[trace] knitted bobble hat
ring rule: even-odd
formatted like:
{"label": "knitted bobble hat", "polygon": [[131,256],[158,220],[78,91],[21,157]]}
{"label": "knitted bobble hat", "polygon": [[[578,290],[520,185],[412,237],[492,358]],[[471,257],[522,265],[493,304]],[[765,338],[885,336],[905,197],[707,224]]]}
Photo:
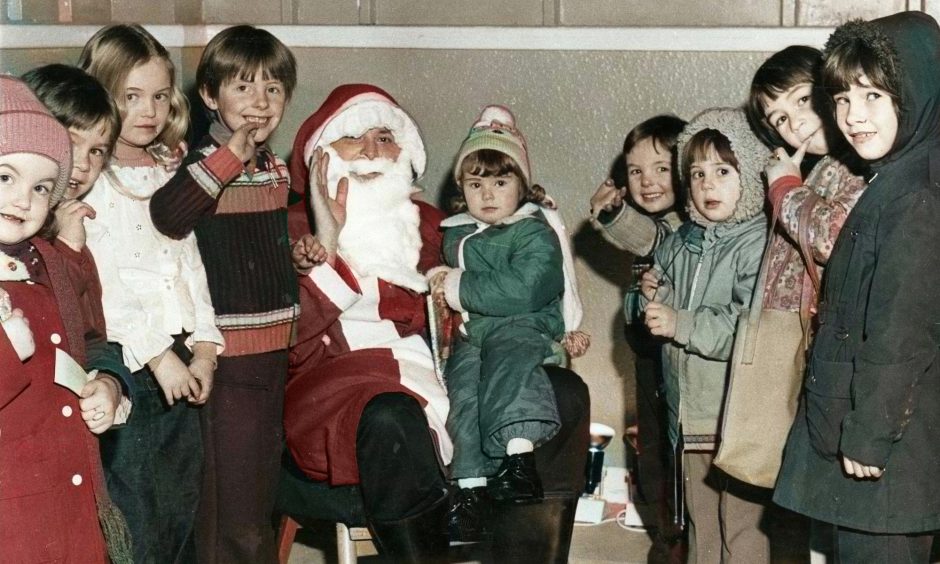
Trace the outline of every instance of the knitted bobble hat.
{"label": "knitted bobble hat", "polygon": [[17,153],[31,153],[49,158],[59,166],[59,172],[50,197],[50,208],[54,206],[63,198],[71,172],[71,141],[67,130],[52,115],[33,93],[25,83],[9,75],[0,75],[0,156]]}
{"label": "knitted bobble hat", "polygon": [[[696,133],[706,129],[716,130],[727,138],[738,161],[741,187],[741,196],[737,204],[733,215],[727,222],[734,223],[741,223],[763,212],[765,193],[761,172],[771,152],[754,134],[743,110],[739,108],[711,108],[703,111],[691,120],[677,139],[677,150],[681,162],[680,171],[680,182],[689,182],[689,178],[683,178],[691,166],[690,157],[686,150],[689,142]],[[691,219],[696,223],[706,226],[712,223],[701,215],[692,204],[690,189],[687,207]]]}
{"label": "knitted bobble hat", "polygon": [[515,117],[508,108],[498,105],[490,105],[485,107],[459,149],[454,168],[454,178],[459,184],[461,165],[465,158],[473,152],[485,149],[493,150],[504,154],[513,159],[522,172],[526,185],[531,185],[531,174],[526,141],[523,135],[515,126]]}

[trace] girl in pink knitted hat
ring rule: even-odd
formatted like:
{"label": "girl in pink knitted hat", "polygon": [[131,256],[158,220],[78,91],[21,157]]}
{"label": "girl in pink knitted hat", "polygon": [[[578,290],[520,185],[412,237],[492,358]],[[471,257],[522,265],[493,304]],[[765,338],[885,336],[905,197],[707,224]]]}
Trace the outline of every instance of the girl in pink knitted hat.
{"label": "girl in pink knitted hat", "polygon": [[[63,256],[37,234],[51,223],[51,210],[63,198],[72,169],[69,134],[21,81],[0,75],[0,327],[0,548],[4,562],[67,561],[105,563],[109,558],[101,526],[112,531],[121,529],[122,518],[107,499],[96,440],[90,429],[100,432],[107,413],[113,414],[120,396],[120,385],[112,376],[102,375],[89,381],[80,366],[85,361],[84,326]],[[71,375],[75,393],[59,383],[66,374]],[[113,561],[130,562],[114,553]]]}

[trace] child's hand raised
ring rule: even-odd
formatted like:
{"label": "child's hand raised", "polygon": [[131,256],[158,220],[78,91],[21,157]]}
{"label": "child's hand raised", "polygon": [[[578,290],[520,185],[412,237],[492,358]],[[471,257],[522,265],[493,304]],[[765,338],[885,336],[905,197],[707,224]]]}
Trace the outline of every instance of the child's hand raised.
{"label": "child's hand raised", "polygon": [[168,350],[159,357],[151,361],[151,368],[168,404],[172,406],[174,402],[190,396],[198,397],[201,391],[199,383],[192,375],[188,368],[172,350]]}
{"label": "child's hand raised", "polygon": [[83,419],[91,432],[97,434],[103,433],[113,425],[115,414],[121,398],[121,390],[120,385],[114,377],[104,374],[99,374],[96,378],[88,382],[81,390],[79,404]]}
{"label": "child's hand raised", "polygon": [[676,311],[671,307],[661,303],[655,302],[650,302],[645,309],[645,323],[651,334],[655,336],[670,338],[675,337],[677,317]]}
{"label": "child's hand raised", "polygon": [[346,202],[348,191],[348,179],[344,177],[339,180],[335,198],[329,197],[328,184],[328,169],[330,156],[318,147],[312,156],[308,165],[310,173],[309,180],[310,192],[309,196],[317,231],[316,236],[327,252],[330,257],[334,257],[338,246],[338,236],[346,221]]}
{"label": "child's hand raised", "polygon": [[811,134],[798,148],[795,153],[791,156],[781,147],[776,148],[769,158],[765,166],[764,171],[767,178],[767,183],[769,187],[777,180],[786,176],[795,176],[802,179],[800,166],[804,157],[810,141],[813,137]]}
{"label": "child's hand raised", "polygon": [[96,216],[96,212],[91,206],[79,200],[69,199],[61,202],[55,209],[55,219],[59,229],[57,237],[72,249],[79,253],[83,248],[86,241],[86,233],[83,220],[87,217],[93,220]]}
{"label": "child's hand raised", "polygon": [[620,188],[616,187],[613,180],[609,178],[600,185],[590,200],[590,212],[593,218],[597,218],[602,211],[611,211],[622,206],[628,189],[625,187]]}
{"label": "child's hand raised", "polygon": [[242,163],[248,163],[255,155],[256,147],[256,143],[254,139],[254,133],[261,126],[256,123],[248,122],[236,129],[226,146],[236,155]]}
{"label": "child's hand raised", "polygon": [[309,273],[316,264],[321,264],[329,259],[329,255],[326,249],[314,235],[306,234],[299,239],[292,247],[292,260],[296,271],[300,274],[305,275]]}

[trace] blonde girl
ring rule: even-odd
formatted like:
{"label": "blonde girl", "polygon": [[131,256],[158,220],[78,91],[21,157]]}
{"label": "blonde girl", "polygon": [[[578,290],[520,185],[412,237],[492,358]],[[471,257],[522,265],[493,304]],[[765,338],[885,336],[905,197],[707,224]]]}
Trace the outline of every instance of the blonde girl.
{"label": "blonde girl", "polygon": [[202,445],[197,407],[209,398],[218,353],[224,344],[217,328],[202,261],[193,235],[175,241],[159,233],[150,219],[149,197],[169,179],[185,147],[180,144],[187,128],[188,104],[175,82],[175,69],[165,48],[139,25],[112,25],[99,30],[84,48],[78,64],[104,84],[121,112],[122,127],[110,162],[84,201],[97,210],[95,219],[87,222],[88,246],[96,259],[103,288],[103,304],[109,339],[121,345],[124,362],[134,373],[134,414],[128,425],[103,436],[101,449],[109,489],[117,505],[125,512],[133,537],[135,562],[173,562],[194,560],[193,528],[201,481]]}

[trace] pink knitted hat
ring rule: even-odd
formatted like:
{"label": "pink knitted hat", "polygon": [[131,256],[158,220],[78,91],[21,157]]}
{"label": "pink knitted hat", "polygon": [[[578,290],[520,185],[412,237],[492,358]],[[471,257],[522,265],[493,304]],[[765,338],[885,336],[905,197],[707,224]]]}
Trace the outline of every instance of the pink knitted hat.
{"label": "pink knitted hat", "polygon": [[9,75],[0,75],[0,155],[19,153],[31,153],[44,156],[56,162],[59,168],[59,174],[50,197],[50,207],[55,206],[63,197],[71,172],[71,142],[67,129],[59,123],[33,93],[25,83]]}

